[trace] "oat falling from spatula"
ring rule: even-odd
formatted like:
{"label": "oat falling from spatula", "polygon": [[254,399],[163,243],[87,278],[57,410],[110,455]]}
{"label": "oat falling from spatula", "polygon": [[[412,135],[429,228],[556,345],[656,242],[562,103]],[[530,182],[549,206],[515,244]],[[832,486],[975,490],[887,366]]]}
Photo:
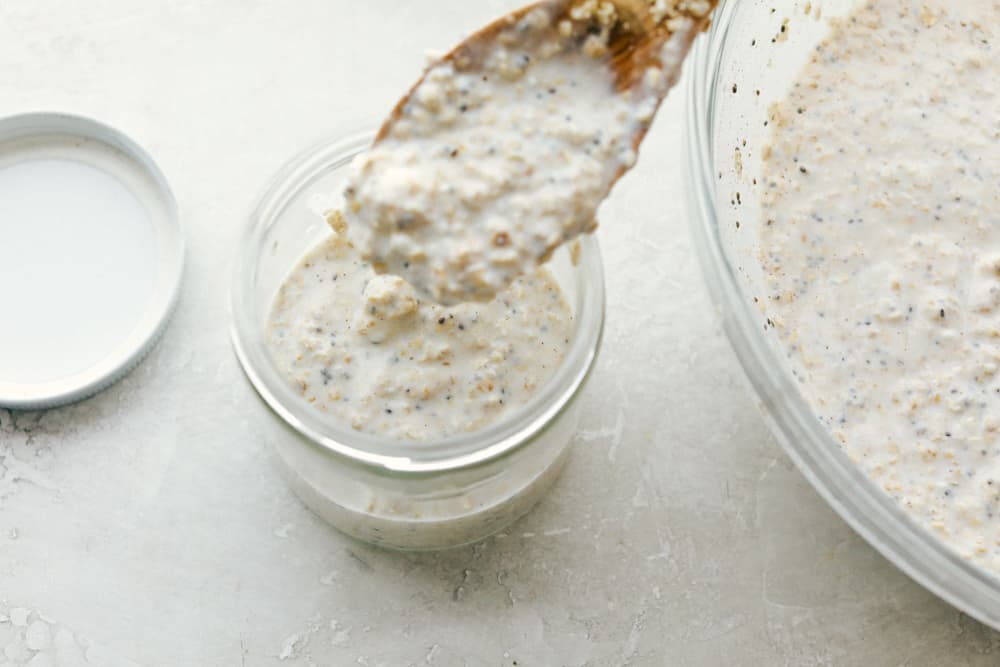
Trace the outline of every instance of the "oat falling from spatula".
{"label": "oat falling from spatula", "polygon": [[596,227],[595,211],[617,180],[635,163],[636,152],[662,99],[675,83],[694,38],[707,26],[715,0],[544,0],[504,16],[480,30],[432,64],[384,122],[371,149],[357,159],[345,191],[347,223],[354,238],[379,273],[399,274],[436,302],[449,303],[490,299],[518,275],[545,261],[560,244]]}

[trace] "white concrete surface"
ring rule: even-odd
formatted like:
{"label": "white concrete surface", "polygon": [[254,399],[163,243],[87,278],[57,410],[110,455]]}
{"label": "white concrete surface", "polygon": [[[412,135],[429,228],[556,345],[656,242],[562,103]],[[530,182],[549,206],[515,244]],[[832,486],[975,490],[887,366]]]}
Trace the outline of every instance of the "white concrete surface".
{"label": "white concrete surface", "polygon": [[[601,220],[610,294],[608,333],[601,362],[585,397],[587,417],[567,472],[542,506],[504,534],[473,547],[437,555],[404,555],[372,549],[335,533],[304,509],[283,485],[252,422],[258,406],[240,375],[227,336],[226,287],[231,246],[258,191],[283,161],[319,138],[375,121],[418,72],[424,47],[441,47],[517,1],[173,0],[0,0],[0,115],[38,109],[68,110],[102,119],[127,131],[155,155],[175,187],[189,242],[188,269],[180,309],[163,342],[136,371],[104,394],[75,406],[41,413],[0,413],[0,663],[191,665],[996,665],[1000,637],[937,600],[877,555],[825,506],[768,436],[709,309],[687,233],[680,155],[682,92],[671,96],[646,143],[638,169],[621,183]],[[0,291],[0,326],[18,313],[4,310]]]}

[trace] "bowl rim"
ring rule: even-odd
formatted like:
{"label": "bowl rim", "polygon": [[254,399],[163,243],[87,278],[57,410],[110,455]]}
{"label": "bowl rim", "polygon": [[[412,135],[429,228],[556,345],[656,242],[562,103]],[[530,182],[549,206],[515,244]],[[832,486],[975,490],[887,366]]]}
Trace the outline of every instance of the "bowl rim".
{"label": "bowl rim", "polygon": [[688,69],[688,95],[685,124],[685,140],[691,232],[704,277],[726,335],[759,401],[759,406],[772,433],[806,479],[839,516],[887,559],[935,595],[987,625],[1000,630],[1000,578],[966,560],[911,517],[854,464],[816,417],[774,348],[764,339],[746,285],[727,258],[716,212],[714,130],[721,82],[720,73],[737,7],[743,0],[721,0],[710,31],[693,48]]}
{"label": "bowl rim", "polygon": [[231,273],[229,312],[232,345],[243,372],[271,412],[304,441],[330,455],[378,473],[396,476],[423,475],[480,466],[510,455],[533,442],[567,409],[592,372],[603,337],[605,317],[605,289],[602,258],[596,238],[591,234],[580,236],[579,265],[581,294],[576,331],[561,365],[528,404],[482,429],[430,443],[403,442],[360,432],[322,417],[298,397],[280,375],[265,348],[253,296],[256,273],[256,260],[268,231],[292,201],[318,179],[336,169],[344,168],[353,157],[367,148],[375,134],[374,128],[365,128],[324,140],[294,157],[281,168],[265,188],[237,242]]}

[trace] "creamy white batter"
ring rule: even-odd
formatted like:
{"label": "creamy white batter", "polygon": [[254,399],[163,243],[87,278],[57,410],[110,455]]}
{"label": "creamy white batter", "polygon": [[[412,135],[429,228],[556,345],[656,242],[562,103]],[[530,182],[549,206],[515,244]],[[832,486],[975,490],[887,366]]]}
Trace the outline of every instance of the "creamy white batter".
{"label": "creamy white batter", "polygon": [[816,412],[850,457],[917,519],[964,556],[1000,573],[1000,278],[1000,98],[995,92],[1000,73],[995,26],[1000,25],[1000,3],[984,0],[959,3],[887,0],[869,3],[833,28],[788,96],[772,113],[773,143],[764,155],[761,262],[769,281],[765,307],[768,320],[784,344],[795,373]]}
{"label": "creamy white batter", "polygon": [[420,300],[410,286],[397,276],[377,274],[346,239],[339,216],[334,214],[334,234],[308,252],[279,288],[268,324],[268,347],[276,363],[291,384],[319,411],[358,430],[400,440],[433,441],[481,428],[524,405],[558,368],[572,336],[572,314],[557,283],[545,268],[520,278],[493,301],[446,307]]}
{"label": "creamy white batter", "polygon": [[608,44],[618,15],[610,2],[581,0],[564,19],[554,20],[551,8],[541,6],[502,30],[485,49],[433,64],[389,127],[386,135],[356,161],[346,192],[348,220],[359,245],[378,271],[400,275],[441,303],[490,299],[514,278],[544,261],[560,243],[596,228],[595,213],[614,180],[635,162],[634,140],[649,124],[662,96],[675,80],[699,19],[707,15],[713,4],[704,0],[658,0],[649,3],[652,16],[670,27],[673,35],[661,49],[660,64],[647,68],[639,85],[618,92]]}

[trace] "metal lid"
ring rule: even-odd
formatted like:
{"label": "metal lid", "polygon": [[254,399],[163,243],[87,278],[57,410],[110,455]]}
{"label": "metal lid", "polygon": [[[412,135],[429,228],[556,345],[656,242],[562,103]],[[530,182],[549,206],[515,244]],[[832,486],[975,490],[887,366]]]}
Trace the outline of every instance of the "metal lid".
{"label": "metal lid", "polygon": [[176,204],[163,175],[143,149],[115,129],[86,118],[56,113],[32,113],[0,119],[0,408],[41,409],[80,400],[107,387],[135,367],[158,340],[175,305],[179,291],[183,262],[183,239],[177,218]]}

